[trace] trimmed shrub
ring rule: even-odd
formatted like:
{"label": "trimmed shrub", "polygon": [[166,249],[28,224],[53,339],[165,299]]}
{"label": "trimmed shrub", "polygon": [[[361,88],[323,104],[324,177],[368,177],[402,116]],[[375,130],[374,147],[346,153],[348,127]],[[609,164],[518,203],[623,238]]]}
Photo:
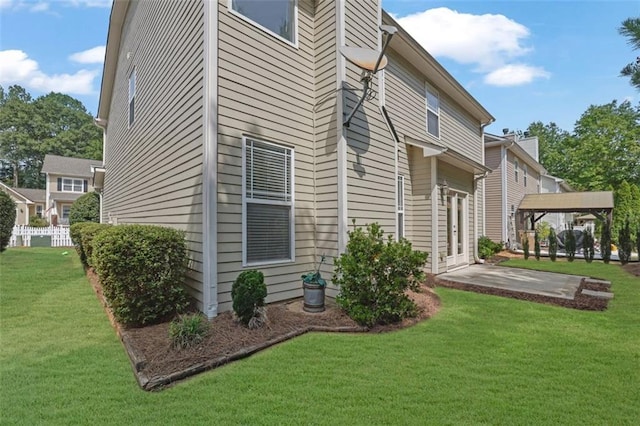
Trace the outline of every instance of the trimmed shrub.
{"label": "trimmed shrub", "polygon": [[586,228],[583,232],[583,251],[585,260],[587,263],[591,263],[593,261],[595,252],[594,247],[595,244],[594,237],[590,229],[591,228]]}
{"label": "trimmed shrub", "polygon": [[30,216],[29,221],[29,226],[34,227],[49,227],[49,222],[44,218],[42,218],[36,215],[32,216]]}
{"label": "trimmed shrub", "polygon": [[100,222],[100,197],[98,193],[94,192],[89,192],[79,197],[71,206],[69,213],[69,224],[72,225],[75,223],[84,222],[92,222],[96,223]]}
{"label": "trimmed shrub", "polygon": [[535,230],[534,237],[534,252],[536,260],[540,261],[541,254],[540,235],[538,231],[539,230]]}
{"label": "trimmed shrub", "polygon": [[180,315],[169,324],[169,337],[174,348],[181,349],[192,347],[202,342],[209,329],[209,324],[206,318],[201,313],[195,313],[193,314],[188,314]]}
{"label": "trimmed shrub", "polygon": [[502,250],[503,244],[494,242],[486,236],[481,236],[478,240],[478,255],[481,259],[485,259],[489,258],[498,253]]}
{"label": "trimmed shrub", "polygon": [[640,263],[640,223],[636,232],[636,252],[638,256],[638,260]]}
{"label": "trimmed shrub", "polygon": [[633,245],[631,237],[630,224],[629,219],[626,219],[624,223],[620,229],[618,234],[619,238],[618,240],[619,244],[618,249],[618,253],[619,259],[622,265],[624,265],[628,263],[630,259]]}
{"label": "trimmed shrub", "polygon": [[609,220],[605,218],[602,228],[601,242],[600,246],[602,258],[607,265],[610,261],[611,255],[611,224]]}
{"label": "trimmed shrub", "polygon": [[94,252],[94,237],[112,226],[108,224],[102,224],[90,222],[85,222],[87,225],[80,228],[80,241],[81,249],[84,254],[85,266],[94,267],[93,250]]}
{"label": "trimmed shrub", "polygon": [[84,266],[88,266],[86,256],[82,246],[82,235],[83,231],[88,225],[92,225],[92,222],[81,222],[70,225],[69,232],[71,240],[78,254],[81,261]]}
{"label": "trimmed shrub", "polygon": [[573,231],[573,225],[569,225],[568,233],[566,231],[565,242],[565,251],[567,255],[569,262],[573,262],[575,258],[576,248],[576,239],[575,235]]}
{"label": "trimmed shrub", "polygon": [[3,252],[9,244],[15,223],[16,215],[16,203],[4,192],[0,190],[0,252]]}
{"label": "trimmed shrub", "polygon": [[340,293],[335,300],[349,316],[361,325],[369,326],[392,323],[417,315],[417,306],[406,294],[407,290],[418,291],[420,282],[425,278],[423,270],[428,254],[424,252],[412,250],[411,243],[405,239],[395,242],[391,235],[385,241],[383,229],[376,223],[367,226],[366,231],[356,226],[354,220],[354,230],[349,232],[349,241],[345,252],[334,261],[333,284],[340,286]]}
{"label": "trimmed shrub", "polygon": [[558,242],[556,232],[554,228],[550,228],[549,239],[549,256],[551,260],[555,262],[557,257]]}
{"label": "trimmed shrub", "polygon": [[527,233],[523,234],[523,247],[524,259],[527,261],[530,255],[529,250],[530,250],[529,243],[529,239]]}
{"label": "trimmed shrub", "polygon": [[250,328],[257,328],[263,322],[259,319],[264,316],[264,310],[263,308],[267,294],[267,288],[264,281],[264,277],[263,273],[257,270],[247,270],[239,274],[232,286],[232,293],[233,309],[239,321]]}
{"label": "trimmed shrub", "polygon": [[96,234],[93,243],[93,262],[101,283],[104,295],[112,310],[117,321],[128,326],[140,326],[157,323],[184,311],[189,306],[189,299],[182,285],[184,280],[187,262],[187,250],[184,238],[184,233],[174,229],[148,225],[121,225],[109,227]]}

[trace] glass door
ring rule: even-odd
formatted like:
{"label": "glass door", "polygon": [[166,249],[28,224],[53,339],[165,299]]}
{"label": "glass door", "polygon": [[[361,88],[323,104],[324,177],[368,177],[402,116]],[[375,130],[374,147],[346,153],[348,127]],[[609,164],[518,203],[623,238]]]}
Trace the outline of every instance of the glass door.
{"label": "glass door", "polygon": [[466,194],[452,192],[447,195],[447,266],[454,266],[468,263],[468,200]]}

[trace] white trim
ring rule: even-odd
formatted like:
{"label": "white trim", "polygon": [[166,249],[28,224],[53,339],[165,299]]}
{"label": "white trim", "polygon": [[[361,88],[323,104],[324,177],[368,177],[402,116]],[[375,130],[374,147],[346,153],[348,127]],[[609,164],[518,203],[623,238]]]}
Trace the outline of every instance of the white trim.
{"label": "white trim", "polygon": [[432,274],[438,274],[440,257],[438,244],[439,240],[438,217],[439,211],[438,207],[439,199],[439,194],[437,182],[437,158],[434,156],[431,157],[431,224],[432,231],[431,246],[432,254],[431,252]]}
{"label": "white trim", "polygon": [[298,0],[294,0],[294,31],[293,36],[294,40],[289,40],[267,28],[261,24],[244,15],[240,12],[235,10],[232,6],[233,0],[228,0],[227,4],[227,8],[229,13],[243,20],[260,29],[268,34],[273,37],[297,49],[299,48],[299,30],[298,7]]}
{"label": "white trim", "polygon": [[[405,225],[406,221],[405,196],[405,176],[397,174],[396,183],[396,241],[399,241],[401,237],[406,239],[406,229]],[[402,221],[398,220],[401,213],[402,215]]]}
{"label": "white trim", "polygon": [[[295,150],[293,147],[276,143],[246,135],[242,135],[242,140],[242,263],[243,267],[270,265],[295,262],[295,236],[296,232],[295,219]],[[247,205],[248,201],[252,204],[279,205],[285,205],[290,207],[289,214],[289,236],[290,258],[264,261],[254,261],[252,262],[247,260],[247,234],[246,230],[247,222]],[[279,149],[285,149],[289,151],[291,165],[290,170],[285,171],[289,177],[291,189],[289,196],[289,201],[279,201],[260,199],[255,199],[247,197],[246,179],[247,171],[246,165],[247,153],[247,140],[273,146]]]}
{"label": "white trim", "polygon": [[[86,179],[82,178],[66,177],[62,176],[60,177],[61,181],[61,189],[55,192],[74,193],[84,193],[84,183]],[[65,180],[70,180],[71,184],[72,190],[66,190],[64,189],[65,185]],[[75,181],[81,181],[81,190],[79,191],[74,190],[75,186]],[[87,182],[87,187],[88,185],[88,180]]]}
{"label": "white trim", "polygon": [[204,1],[204,8],[204,52],[203,115],[203,124],[204,130],[203,139],[203,183],[202,187],[203,205],[202,219],[203,223],[203,289],[203,310],[209,319],[218,315],[218,307],[217,228],[217,173],[218,135],[217,131],[218,123],[218,64],[218,2]]}
{"label": "white trim", "polygon": [[[426,105],[425,128],[426,134],[439,140],[441,139],[441,117],[440,98],[439,91],[432,87],[429,83],[425,82],[425,107]],[[438,126],[437,135],[430,133],[428,127],[428,112],[430,111],[437,115],[438,121]],[[428,101],[428,92],[436,96],[438,104],[437,107],[437,111],[430,107]]]}
{"label": "white trim", "polygon": [[346,62],[340,51],[340,47],[344,45],[345,41],[345,0],[338,0],[336,3],[336,29],[337,37],[336,56],[337,60],[336,64],[337,68],[337,91],[342,95],[337,98],[336,112],[338,141],[337,139],[337,200],[338,204],[337,209],[337,224],[338,254],[343,253],[346,249],[348,222],[347,175],[347,137],[348,129],[343,125],[344,113],[344,83],[346,80]]}
{"label": "white trim", "polygon": [[507,220],[508,214],[507,210],[508,206],[507,194],[508,158],[508,153],[507,148],[503,145],[501,145],[501,184],[501,217],[501,240],[507,243]]}

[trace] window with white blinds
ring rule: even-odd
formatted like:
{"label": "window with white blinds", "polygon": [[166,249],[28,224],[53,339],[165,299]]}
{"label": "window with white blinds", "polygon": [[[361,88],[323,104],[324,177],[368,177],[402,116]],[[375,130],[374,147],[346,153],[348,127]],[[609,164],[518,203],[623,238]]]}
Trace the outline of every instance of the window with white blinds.
{"label": "window with white blinds", "polygon": [[247,264],[292,261],[294,257],[294,190],[293,173],[294,153],[292,149],[267,142],[245,137],[243,141],[244,169],[243,192],[243,263]]}
{"label": "window with white blinds", "polygon": [[427,117],[427,132],[437,138],[439,138],[440,123],[439,120],[440,116],[439,101],[439,96],[438,92],[434,90],[427,86],[426,91]]}

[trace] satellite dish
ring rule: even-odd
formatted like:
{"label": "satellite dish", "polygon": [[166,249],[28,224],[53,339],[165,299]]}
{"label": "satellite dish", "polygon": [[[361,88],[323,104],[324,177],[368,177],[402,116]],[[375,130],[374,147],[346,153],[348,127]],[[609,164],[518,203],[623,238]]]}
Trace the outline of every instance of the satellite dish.
{"label": "satellite dish", "polygon": [[[365,48],[343,46],[340,48],[340,52],[348,61],[366,71],[373,72],[384,69],[388,62],[387,57],[377,50]],[[376,64],[378,64],[377,70],[376,68]]]}

